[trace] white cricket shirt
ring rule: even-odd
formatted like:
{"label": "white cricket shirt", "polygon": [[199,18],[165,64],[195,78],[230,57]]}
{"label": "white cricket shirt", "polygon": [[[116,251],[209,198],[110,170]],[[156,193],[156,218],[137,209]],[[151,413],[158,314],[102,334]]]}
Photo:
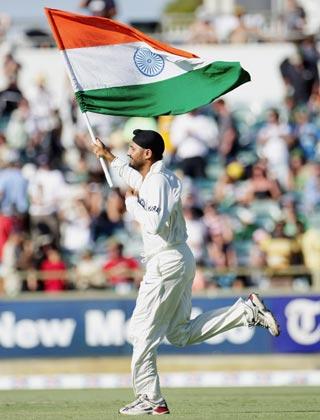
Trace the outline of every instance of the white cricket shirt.
{"label": "white cricket shirt", "polygon": [[182,184],[175,174],[170,171],[164,166],[163,161],[157,161],[151,166],[150,170],[144,179],[140,173],[118,158],[112,161],[111,165],[131,188],[138,191],[138,197],[132,196],[126,199],[126,209],[140,225],[141,229],[144,248],[144,256],[149,257],[164,249],[180,244],[185,243],[187,238],[186,226],[182,211],[181,196]]}

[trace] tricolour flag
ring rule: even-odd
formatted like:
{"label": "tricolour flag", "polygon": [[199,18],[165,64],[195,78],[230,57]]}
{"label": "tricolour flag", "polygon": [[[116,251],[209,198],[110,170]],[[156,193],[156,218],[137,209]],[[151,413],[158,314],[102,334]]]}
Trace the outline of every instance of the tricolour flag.
{"label": "tricolour flag", "polygon": [[241,66],[239,62],[229,62],[206,60],[186,51],[178,49],[158,41],[127,25],[105,18],[73,14],[59,10],[46,8],[45,10],[57,45],[64,55],[78,103],[82,112],[88,111],[103,114],[127,116],[154,116],[185,113],[208,103],[250,80],[250,75]]}

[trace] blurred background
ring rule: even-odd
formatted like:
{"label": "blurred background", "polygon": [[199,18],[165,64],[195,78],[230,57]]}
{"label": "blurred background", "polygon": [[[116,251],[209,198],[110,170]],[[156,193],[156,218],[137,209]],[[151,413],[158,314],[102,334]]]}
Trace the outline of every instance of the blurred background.
{"label": "blurred background", "polygon": [[[112,173],[116,188],[107,187],[100,165],[90,150],[90,138],[44,16],[43,7],[59,8],[73,12],[109,17],[129,24],[160,40],[215,60],[239,61],[251,75],[252,81],[213,103],[189,114],[151,118],[126,118],[89,114],[95,134],[112,147],[115,154],[125,159],[128,143],[135,128],[159,130],[166,142],[165,163],[181,177],[183,185],[183,205],[190,245],[198,264],[194,285],[194,314],[231,303],[235,296],[246,295],[252,290],[260,292],[280,320],[283,335],[276,339],[259,330],[235,330],[195,347],[177,349],[163,342],[160,363],[165,372],[211,371],[213,375],[210,384],[243,384],[249,379],[227,371],[267,369],[271,374],[251,376],[250,383],[273,384],[320,383],[316,370],[320,367],[320,131],[319,52],[320,3],[316,0],[224,0],[153,0],[91,0],[1,1],[0,24],[0,366],[7,379],[0,377],[0,388],[32,386],[31,373],[115,372],[128,374],[129,364],[126,358],[131,353],[126,338],[126,326],[143,273],[140,254],[142,249],[139,228],[126,212],[124,202],[125,185]],[[193,375],[192,385],[202,385],[203,376]],[[113,382],[113,386],[129,385],[126,377]],[[35,359],[29,371],[24,362],[26,357]],[[29,374],[21,384],[13,375]],[[100,377],[95,386],[108,386]],[[42,386],[60,386],[57,380]],[[188,355],[199,354],[190,362]],[[280,369],[281,376],[271,375]]]}

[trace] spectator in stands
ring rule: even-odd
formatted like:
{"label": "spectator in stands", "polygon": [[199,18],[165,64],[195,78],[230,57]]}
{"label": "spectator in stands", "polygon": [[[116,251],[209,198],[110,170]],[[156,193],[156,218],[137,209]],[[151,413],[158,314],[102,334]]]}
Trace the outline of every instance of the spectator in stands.
{"label": "spectator in stands", "polygon": [[196,110],[190,113],[181,115],[175,117],[172,123],[170,133],[171,140],[176,150],[175,154],[177,161],[185,176],[188,176],[192,178],[205,178],[206,174],[205,170],[206,166],[208,153],[217,147],[218,130],[217,125],[213,119],[201,114]]}
{"label": "spectator in stands", "polygon": [[287,124],[280,121],[280,116],[278,110],[272,108],[268,112],[266,121],[262,128],[258,131],[257,138],[257,151],[260,158],[267,160],[268,170],[272,178],[276,179],[282,187],[286,189],[287,185],[289,166],[289,153],[288,146],[292,140],[289,126]]}
{"label": "spectator in stands", "polygon": [[21,290],[34,292],[39,290],[39,286],[38,279],[36,272],[35,249],[35,243],[29,236],[24,236],[18,258],[17,262],[17,266],[19,270],[20,277],[21,283]]}
{"label": "spectator in stands", "polygon": [[45,258],[40,267],[42,281],[44,293],[45,292],[49,293],[54,292],[60,292],[67,289],[68,282],[67,273],[67,267],[58,248],[53,246],[49,246],[45,252]]}
{"label": "spectator in stands", "polygon": [[284,15],[284,21],[286,28],[287,34],[287,38],[291,39],[296,39],[296,37],[304,33],[306,24],[306,14],[304,8],[295,0],[286,0],[286,9]]}
{"label": "spectator in stands", "polygon": [[2,261],[3,255],[3,251],[4,247],[10,236],[14,228],[15,219],[11,216],[5,215],[0,213],[0,262]]}
{"label": "spectator in stands", "polygon": [[203,43],[217,43],[218,40],[212,17],[209,15],[207,10],[201,8],[196,14],[196,19],[191,25],[189,29],[189,42],[197,44],[198,43],[202,44]]}
{"label": "spectator in stands", "polygon": [[306,183],[310,175],[311,170],[310,166],[304,156],[301,150],[294,150],[290,157],[289,177],[288,186],[288,190],[293,192],[299,193],[303,191]]}
{"label": "spectator in stands", "polygon": [[[90,231],[91,217],[83,199],[80,197],[71,197],[63,202],[59,212],[59,216],[61,239],[61,245],[63,246],[64,250],[72,254],[77,254],[81,253],[91,245],[90,238]],[[72,190],[69,186],[70,194]]]}
{"label": "spectator in stands", "polygon": [[54,100],[54,97],[47,87],[47,80],[43,74],[39,74],[36,78],[30,98],[30,104],[34,121],[35,126],[35,130],[42,132],[48,132],[54,128],[54,112],[55,108],[53,100]]}
{"label": "spectator in stands", "polygon": [[98,289],[104,289],[106,286],[105,278],[101,269],[101,264],[94,257],[92,250],[87,250],[82,253],[80,260],[77,263],[75,269],[75,287],[77,290]]}
{"label": "spectator in stands", "polygon": [[107,250],[108,254],[108,259],[103,267],[107,280],[107,285],[112,287],[116,291],[120,293],[127,293],[135,289],[139,281],[139,275],[138,271],[139,267],[139,263],[133,258],[123,256],[123,244],[116,241],[110,240]]}
{"label": "spectator in stands", "polygon": [[0,127],[5,128],[8,122],[12,112],[17,108],[19,103],[23,96],[21,91],[18,85],[17,79],[20,67],[20,66],[10,54],[5,57],[4,64],[4,72],[7,79],[7,84],[5,88],[0,91]]}
{"label": "spectator in stands", "polygon": [[45,141],[47,145],[46,150],[47,155],[53,169],[58,169],[65,170],[64,161],[64,147],[61,140],[62,136],[63,126],[61,117],[59,111],[55,108],[51,113],[51,117],[52,125],[51,129],[47,132],[46,136]]}
{"label": "spectator in stands", "polygon": [[85,190],[83,196],[84,204],[89,213],[92,222],[93,218],[94,219],[98,217],[102,210],[104,200],[101,187],[98,183],[96,183],[91,182],[85,186]]}
{"label": "spectator in stands", "polygon": [[239,134],[236,122],[233,116],[226,103],[223,99],[219,99],[213,103],[213,109],[217,120],[219,132],[218,137],[218,151],[221,156],[227,163],[231,161],[235,160],[237,155],[240,150],[239,138]]}
{"label": "spectator in stands", "polygon": [[305,208],[306,213],[309,214],[319,209],[320,205],[320,163],[314,162],[311,167],[311,172],[309,177],[305,184],[303,192],[303,200]]}
{"label": "spectator in stands", "polygon": [[122,194],[119,189],[115,189],[109,193],[103,209],[97,216],[92,219],[90,227],[91,231],[91,239],[95,242],[99,239],[105,239],[116,234],[120,230],[124,229],[124,224],[123,217],[125,210],[124,198]]}
{"label": "spectator in stands", "polygon": [[3,61],[3,69],[4,75],[6,79],[8,82],[13,81],[17,82],[18,77],[21,69],[21,65],[16,59],[10,51],[9,53],[8,53],[4,56]]}
{"label": "spectator in stands", "polygon": [[312,93],[308,102],[308,109],[310,114],[310,118],[319,125],[320,107],[320,88],[319,90]]}
{"label": "spectator in stands", "polygon": [[112,19],[116,14],[117,13],[116,4],[114,0],[82,0],[80,3],[79,7],[82,8],[87,8],[90,12],[93,15],[107,18]]}
{"label": "spectator in stands", "polygon": [[245,19],[246,13],[244,7],[240,5],[235,7],[234,16],[236,21],[236,25],[229,35],[229,41],[232,43],[245,43],[251,40],[256,40],[262,38],[257,28],[251,27],[248,26]]}
{"label": "spectator in stands", "polygon": [[187,243],[191,250],[194,256],[197,263],[204,263],[206,259],[206,252],[207,230],[206,226],[202,218],[202,213],[200,209],[196,207],[192,206],[184,206],[183,211],[184,216],[186,224],[187,235],[188,235]]}
{"label": "spectator in stands", "polygon": [[1,196],[0,209],[1,213],[13,216],[14,215],[24,215],[27,213],[29,204],[28,201],[28,183],[22,172],[18,154],[12,149],[10,153],[6,156],[7,166],[0,170],[0,198]]}
{"label": "spectator in stands", "polygon": [[19,103],[17,108],[13,111],[8,122],[6,133],[7,141],[9,146],[19,152],[21,158],[23,159],[25,155],[25,150],[27,146],[29,138],[34,130],[35,125],[33,119],[30,106],[26,98],[22,98]]}
{"label": "spectator in stands", "polygon": [[21,279],[18,270],[18,262],[21,251],[23,236],[22,232],[16,231],[12,231],[9,236],[3,248],[2,257],[2,273],[4,280],[4,290],[7,295],[12,296],[16,295],[20,292],[21,288]]}
{"label": "spectator in stands", "polygon": [[28,183],[22,173],[18,156],[16,152],[11,150],[6,156],[6,167],[0,169],[0,262],[2,255],[3,247],[8,239],[13,230],[21,231],[27,228],[28,208],[29,207],[27,191],[28,191]]}
{"label": "spectator in stands", "polygon": [[280,220],[276,225],[271,235],[260,243],[261,250],[266,253],[266,258],[267,266],[274,269],[286,269],[290,267],[296,254],[300,253],[300,247],[296,240],[288,237],[285,233],[285,222]]}
{"label": "spectator in stands", "polygon": [[303,59],[301,52],[298,51],[290,56],[289,58],[284,59],[280,65],[280,71],[287,91],[287,95],[290,95],[294,99],[295,105],[303,104],[307,103],[312,93],[315,91],[319,81],[316,73],[312,73]]}
{"label": "spectator in stands", "polygon": [[307,160],[314,160],[316,156],[318,148],[320,137],[320,130],[318,126],[312,121],[311,121],[306,107],[299,107],[294,114],[295,120],[295,125],[293,131],[293,135],[298,140],[298,144]]}
{"label": "spectator in stands", "polygon": [[312,35],[304,37],[298,46],[299,51],[303,60],[305,66],[309,71],[314,79],[313,92],[317,92],[319,87],[319,73],[318,64],[320,55],[316,41],[315,37]]}
{"label": "spectator in stands", "polygon": [[233,268],[237,266],[237,257],[232,243],[233,239],[233,232],[229,218],[225,215],[219,214],[214,203],[209,203],[205,206],[204,213],[204,222],[208,230],[208,241],[207,250],[210,264],[219,269],[225,269],[226,273],[219,276],[216,281],[220,287],[230,287],[235,279],[234,275],[227,272],[227,269]]}
{"label": "spectator in stands", "polygon": [[61,171],[51,169],[47,156],[40,156],[40,165],[31,179],[29,185],[30,211],[30,218],[33,237],[42,234],[51,234],[54,243],[59,243],[60,233],[59,220],[57,216],[64,198],[65,198],[66,188],[64,177]]}
{"label": "spectator in stands", "polygon": [[303,227],[306,223],[306,219],[303,215],[299,210],[296,202],[293,196],[289,195],[285,196],[284,194],[281,199],[281,210],[283,219],[285,223],[284,231],[287,236],[291,238],[297,238],[300,234]]}
{"label": "spectator in stands", "polygon": [[250,267],[255,268],[265,268],[267,264],[266,257],[266,255],[261,244],[270,239],[270,235],[263,229],[259,228],[253,233],[252,238],[252,243],[250,251],[249,260]]}
{"label": "spectator in stands", "polygon": [[245,189],[242,185],[242,179],[245,173],[245,168],[241,163],[237,161],[233,161],[226,166],[223,172],[218,179],[214,187],[213,197],[217,202],[222,203],[228,206],[236,203],[241,202],[245,199]]}
{"label": "spectator in stands", "polygon": [[11,149],[9,145],[8,144],[6,137],[4,133],[0,131],[0,169],[6,166],[7,164],[7,155],[8,157],[11,153]]}
{"label": "spectator in stands", "polygon": [[283,107],[282,111],[283,121],[287,123],[290,128],[294,125],[294,114],[296,105],[295,100],[292,94],[292,92],[287,92],[287,94],[284,99]]}
{"label": "spectator in stands", "polygon": [[276,181],[270,178],[268,174],[266,166],[262,160],[253,165],[251,176],[248,181],[247,186],[245,200],[248,204],[255,200],[261,200],[270,199],[277,200],[280,196],[281,192]]}
{"label": "spectator in stands", "polygon": [[207,202],[204,209],[203,221],[207,229],[208,238],[213,238],[218,235],[221,235],[223,239],[223,242],[227,245],[231,243],[233,239],[233,232],[230,220],[226,214],[222,214],[218,211],[217,206],[214,202]]}

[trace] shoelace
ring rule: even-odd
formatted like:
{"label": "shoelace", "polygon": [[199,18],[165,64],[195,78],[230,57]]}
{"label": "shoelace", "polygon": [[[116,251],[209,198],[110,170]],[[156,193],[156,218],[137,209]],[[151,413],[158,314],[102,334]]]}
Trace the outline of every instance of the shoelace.
{"label": "shoelace", "polygon": [[138,398],[131,403],[126,406],[126,408],[133,408],[140,403],[144,401],[146,401],[146,396],[144,395],[140,395]]}
{"label": "shoelace", "polygon": [[264,317],[263,313],[260,312],[257,306],[253,304],[251,307],[251,305],[247,305],[247,306],[252,312],[252,319],[248,325],[249,328],[252,328],[258,325],[267,329],[268,329],[268,324],[265,318]]}
{"label": "shoelace", "polygon": [[[256,326],[258,321],[257,322],[258,312],[258,308],[250,302],[249,304],[247,303],[245,303],[247,310],[251,311],[250,312],[250,316],[251,320],[247,319],[249,328],[252,328]],[[247,315],[249,316],[249,314],[247,311]]]}
{"label": "shoelace", "polygon": [[258,325],[268,329],[268,324],[266,320],[262,314],[258,312],[256,318],[255,323],[254,321],[254,325]]}

